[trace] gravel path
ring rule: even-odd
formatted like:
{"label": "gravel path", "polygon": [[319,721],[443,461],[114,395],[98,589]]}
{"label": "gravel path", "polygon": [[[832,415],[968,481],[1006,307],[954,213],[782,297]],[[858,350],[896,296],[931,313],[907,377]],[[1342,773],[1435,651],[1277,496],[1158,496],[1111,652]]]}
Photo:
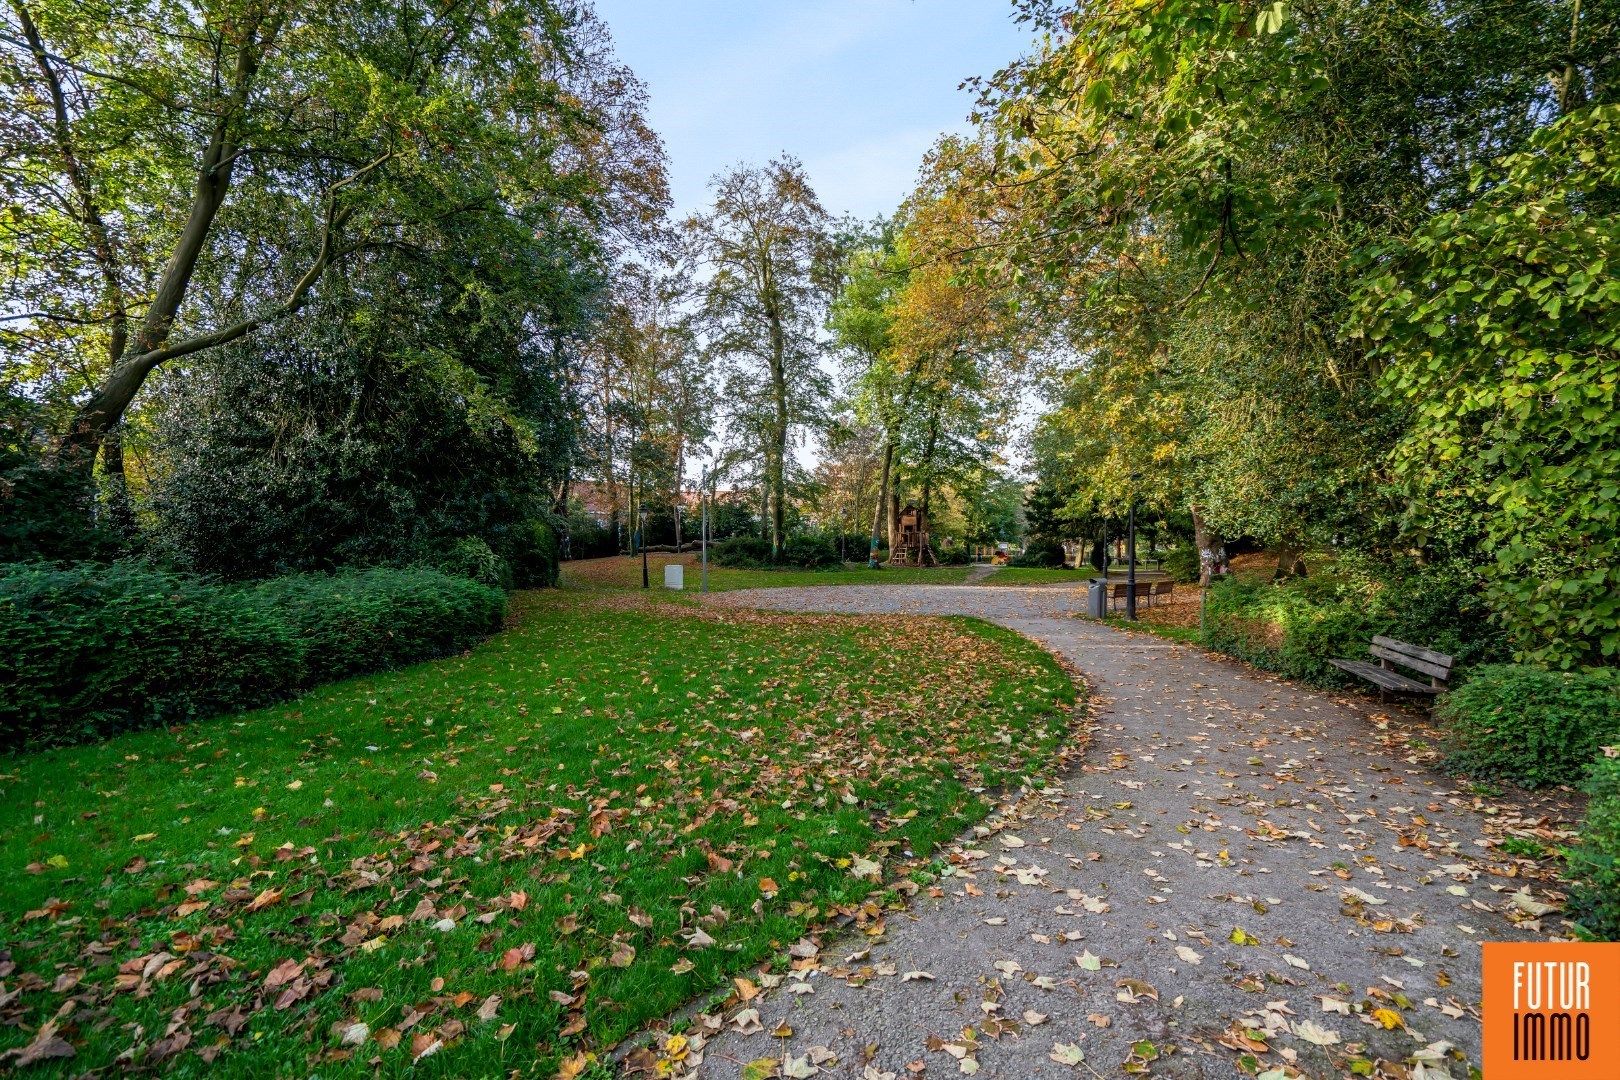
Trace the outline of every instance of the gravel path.
{"label": "gravel path", "polygon": [[1091,740],[1081,765],[1053,791],[982,827],[948,852],[951,872],[874,938],[834,937],[804,970],[757,998],[705,1046],[699,1076],[736,1079],[751,1060],[776,1059],[784,1074],[886,1080],[917,1075],[1025,1078],[1128,1075],[1130,1062],[1165,1077],[1233,1077],[1241,1053],[1258,1059],[1248,1072],[1339,1076],[1357,1056],[1405,1064],[1382,1075],[1464,1078],[1479,1054],[1480,941],[1548,936],[1513,894],[1521,882],[1491,873],[1474,799],[1401,753],[1370,711],[1171,643],[1071,616],[1081,605],[1081,589],[948,586],[849,586],[763,590],[716,595],[709,602],[804,611],[974,614],[1018,630],[1071,661],[1094,686]]}

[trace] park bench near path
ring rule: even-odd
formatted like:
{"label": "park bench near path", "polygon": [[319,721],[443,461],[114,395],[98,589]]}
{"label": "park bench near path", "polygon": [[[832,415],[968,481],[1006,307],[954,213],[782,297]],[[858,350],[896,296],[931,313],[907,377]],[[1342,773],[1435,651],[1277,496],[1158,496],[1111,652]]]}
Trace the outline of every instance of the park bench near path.
{"label": "park bench near path", "polygon": [[[1379,664],[1347,659],[1331,659],[1329,663],[1379,686],[1380,701],[1386,700],[1389,693],[1433,696],[1446,691],[1455,658],[1436,651],[1380,635],[1373,638],[1368,652],[1379,659]],[[1396,667],[1405,668],[1428,677],[1427,683],[1400,673]]]}

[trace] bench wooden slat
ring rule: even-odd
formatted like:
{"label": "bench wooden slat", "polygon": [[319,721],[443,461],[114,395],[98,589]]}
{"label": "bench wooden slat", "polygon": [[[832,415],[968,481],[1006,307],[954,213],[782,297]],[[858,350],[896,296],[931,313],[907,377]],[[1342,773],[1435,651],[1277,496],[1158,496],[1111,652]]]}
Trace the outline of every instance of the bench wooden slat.
{"label": "bench wooden slat", "polygon": [[1375,643],[1369,647],[1369,652],[1374,656],[1442,680],[1449,676],[1449,665],[1441,665],[1387,648]]}
{"label": "bench wooden slat", "polygon": [[1404,693],[1434,695],[1443,691],[1445,687],[1435,687],[1415,680],[1365,661],[1332,659],[1328,662],[1341,669],[1366,679],[1386,689]]}
{"label": "bench wooden slat", "polygon": [[1454,658],[1443,653],[1377,634],[1372,640],[1373,644],[1427,663],[1444,668],[1447,672],[1454,664]]}

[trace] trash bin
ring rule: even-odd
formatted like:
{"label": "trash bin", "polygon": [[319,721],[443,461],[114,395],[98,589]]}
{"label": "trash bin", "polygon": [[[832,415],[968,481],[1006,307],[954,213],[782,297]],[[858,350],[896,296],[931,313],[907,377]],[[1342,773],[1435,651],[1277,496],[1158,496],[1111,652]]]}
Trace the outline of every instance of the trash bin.
{"label": "trash bin", "polygon": [[1104,618],[1107,614],[1108,594],[1108,584],[1106,579],[1094,579],[1089,580],[1087,607],[1087,613],[1090,617],[1099,618]]}

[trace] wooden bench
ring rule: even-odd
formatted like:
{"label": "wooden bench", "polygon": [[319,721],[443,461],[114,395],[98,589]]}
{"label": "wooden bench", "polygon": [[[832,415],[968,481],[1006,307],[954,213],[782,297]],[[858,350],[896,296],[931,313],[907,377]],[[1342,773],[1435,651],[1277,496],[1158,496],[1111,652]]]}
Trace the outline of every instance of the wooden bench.
{"label": "wooden bench", "polygon": [[[1388,693],[1434,695],[1446,690],[1454,660],[1448,655],[1383,636],[1374,636],[1369,652],[1380,660],[1376,665],[1369,662],[1344,659],[1333,659],[1328,661],[1339,668],[1373,683],[1379,687],[1380,701],[1386,701]],[[1398,666],[1428,677],[1427,684],[1397,671]]]}
{"label": "wooden bench", "polygon": [[[1130,594],[1130,587],[1128,583],[1117,583],[1112,586],[1110,593],[1110,609],[1112,609],[1115,601],[1127,601]],[[1152,583],[1146,582],[1138,582],[1135,587],[1135,594],[1138,600],[1151,597]]]}
{"label": "wooden bench", "polygon": [[1174,585],[1173,581],[1166,580],[1153,583],[1152,592],[1150,596],[1149,606],[1151,607],[1153,602],[1153,597],[1167,597],[1173,594]]}

